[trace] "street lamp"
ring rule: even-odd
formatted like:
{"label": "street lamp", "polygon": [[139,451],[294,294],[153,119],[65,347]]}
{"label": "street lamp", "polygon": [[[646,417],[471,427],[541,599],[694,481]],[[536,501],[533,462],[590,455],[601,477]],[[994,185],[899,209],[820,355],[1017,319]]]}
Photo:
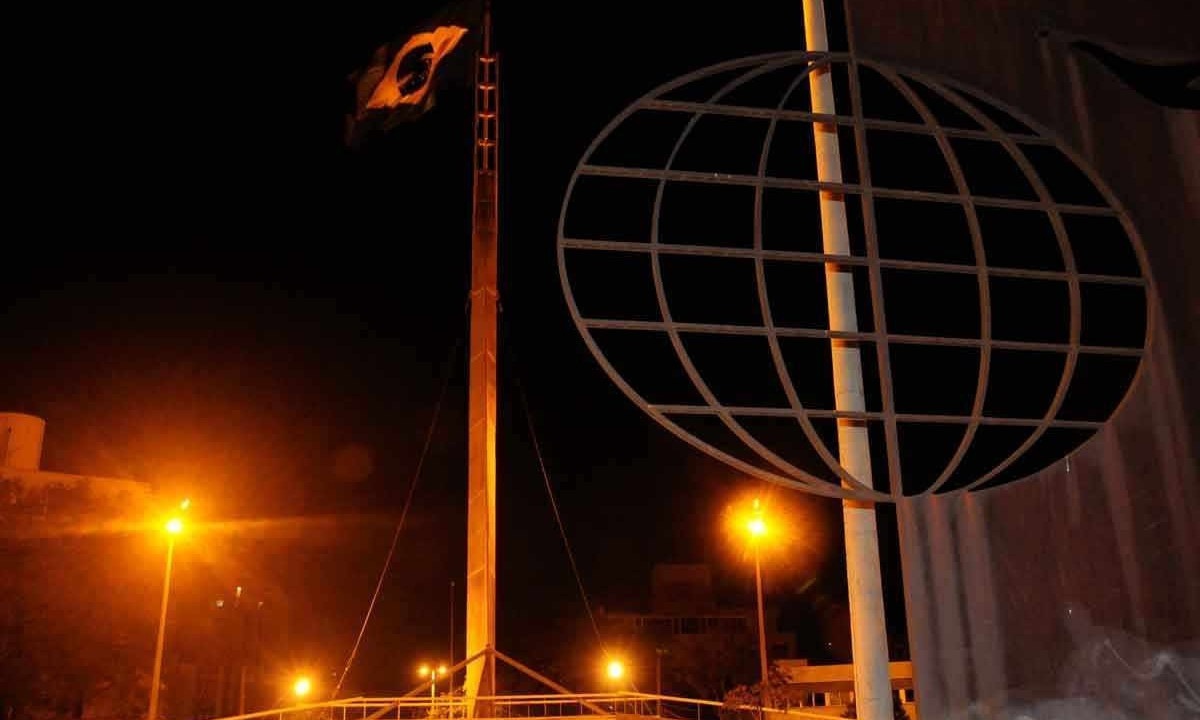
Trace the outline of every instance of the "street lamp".
{"label": "street lamp", "polygon": [[431,704],[430,711],[431,717],[434,713],[434,707],[436,700],[436,681],[439,676],[444,676],[449,672],[445,664],[434,667],[423,663],[418,670],[418,674],[424,678],[429,678],[430,682],[430,698]]}
{"label": "street lamp", "polygon": [[760,670],[761,670],[761,707],[765,708],[768,703],[768,668],[765,635],[765,624],[760,554],[761,541],[767,534],[768,529],[759,499],[755,498],[753,504],[753,510],[746,526],[754,552],[756,587]]}
{"label": "street lamp", "polygon": [[[148,711],[148,720],[157,720],[165,631],[175,540],[183,531],[184,525],[182,518],[177,515],[172,517],[165,523],[164,527],[168,540],[162,597],[156,642]],[[180,505],[180,510],[186,510],[191,503],[186,498]]]}
{"label": "street lamp", "polygon": [[618,682],[625,676],[625,667],[623,662],[617,659],[611,659],[606,666],[606,674],[611,681]]}
{"label": "street lamp", "polygon": [[617,711],[616,703],[618,702],[617,696],[622,691],[624,684],[623,682],[627,674],[627,666],[620,658],[609,657],[606,662],[603,669],[604,675],[612,687],[613,696],[613,712]]}
{"label": "street lamp", "polygon": [[299,676],[293,684],[292,690],[298,701],[301,700],[311,692],[312,688],[312,681],[306,676]]}

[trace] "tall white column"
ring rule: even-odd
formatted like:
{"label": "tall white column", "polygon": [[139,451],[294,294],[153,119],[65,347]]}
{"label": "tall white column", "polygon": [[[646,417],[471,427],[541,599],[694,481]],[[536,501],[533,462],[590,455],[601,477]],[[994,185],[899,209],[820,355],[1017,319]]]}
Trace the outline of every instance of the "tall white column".
{"label": "tall white column", "polygon": [[[886,629],[874,504],[845,500],[843,507],[857,717],[863,720],[891,720],[893,716]],[[831,340],[835,403],[837,411],[865,411],[860,344],[853,341]],[[826,283],[830,330],[858,332],[853,279],[850,267],[826,262]],[[860,482],[873,487],[868,432],[866,422],[839,417],[837,424],[839,459],[843,467]],[[824,253],[849,256],[850,250],[844,194],[821,190],[819,199]],[[818,180],[826,182],[842,182],[841,163],[836,123],[813,123]],[[829,50],[823,0],[803,0],[807,48],[811,53]],[[809,73],[813,112],[836,115],[832,78],[828,66],[820,66]]]}

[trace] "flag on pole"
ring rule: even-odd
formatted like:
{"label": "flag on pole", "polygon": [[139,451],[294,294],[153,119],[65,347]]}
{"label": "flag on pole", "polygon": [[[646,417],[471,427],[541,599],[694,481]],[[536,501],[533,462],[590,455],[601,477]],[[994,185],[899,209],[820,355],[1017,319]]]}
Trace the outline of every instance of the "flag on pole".
{"label": "flag on pole", "polygon": [[469,0],[447,6],[433,18],[375,50],[368,65],[351,76],[355,89],[355,108],[347,123],[347,143],[356,146],[366,132],[377,129],[385,131],[400,123],[416,119],[428,112],[435,104],[437,87],[449,58],[467,51],[465,38],[478,30],[480,13],[475,7],[479,0]]}

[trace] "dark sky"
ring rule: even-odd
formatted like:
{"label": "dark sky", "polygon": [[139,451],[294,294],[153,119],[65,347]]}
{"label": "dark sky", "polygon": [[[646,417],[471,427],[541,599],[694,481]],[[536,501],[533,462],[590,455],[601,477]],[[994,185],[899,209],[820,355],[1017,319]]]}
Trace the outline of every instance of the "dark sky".
{"label": "dark sky", "polygon": [[[273,10],[199,2],[155,9],[86,8],[67,14],[29,8],[9,28],[25,45],[19,68],[10,67],[12,124],[6,136],[7,235],[0,326],[0,409],[34,413],[48,419],[44,468],[149,480],[167,497],[187,493],[206,520],[270,520],[233,526],[225,540],[262,539],[241,565],[207,552],[214,574],[230,584],[264,582],[289,594],[297,659],[340,667],[356,631],[414,471],[444,381],[448,389],[396,560],[359,663],[378,690],[407,686],[406,669],[447,643],[448,585],[458,578],[460,615],[465,524],[465,332],[470,208],[469,91],[451,81],[431,114],[356,155],[341,144],[351,74],[376,46],[426,15],[415,3],[298,4]],[[663,81],[719,60],[803,45],[799,1],[702,8],[691,1],[542,6],[498,1],[497,41],[503,57],[501,235],[500,645],[522,657],[546,619],[584,617],[545,493],[518,387],[522,387],[586,587],[600,605],[640,604],[655,561],[710,561],[734,603],[751,600],[750,576],[717,527],[724,506],[760,486],[694,451],[646,418],[604,377],[567,316],[556,267],[555,230],[567,178],[591,138],[624,106]],[[789,499],[809,522],[823,557],[781,560],[776,599],[818,577],[800,605],[844,595],[836,501]],[[884,552],[894,596],[895,557]]]}

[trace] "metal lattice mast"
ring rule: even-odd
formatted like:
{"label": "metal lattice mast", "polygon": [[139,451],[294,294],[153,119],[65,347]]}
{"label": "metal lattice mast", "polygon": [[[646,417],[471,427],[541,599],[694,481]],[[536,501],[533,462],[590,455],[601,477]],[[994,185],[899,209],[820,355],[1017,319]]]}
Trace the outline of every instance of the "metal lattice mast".
{"label": "metal lattice mast", "polygon": [[498,108],[498,60],[492,49],[491,26],[491,3],[485,0],[481,46],[476,63],[475,125],[472,253],[471,260],[468,440],[468,501],[466,619],[466,658],[483,652],[478,661],[468,664],[465,691],[470,715],[489,714],[485,708],[477,707],[476,697],[495,695],[496,555],[496,460],[498,293],[498,189],[497,172]]}

